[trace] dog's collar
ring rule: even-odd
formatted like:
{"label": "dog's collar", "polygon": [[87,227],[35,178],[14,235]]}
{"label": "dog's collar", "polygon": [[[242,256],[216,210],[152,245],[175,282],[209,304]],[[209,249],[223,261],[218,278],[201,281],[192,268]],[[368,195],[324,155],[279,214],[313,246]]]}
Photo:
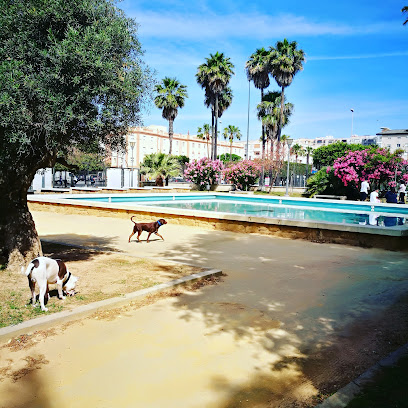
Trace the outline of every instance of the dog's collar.
{"label": "dog's collar", "polygon": [[159,220],[157,222],[159,227],[162,225]]}
{"label": "dog's collar", "polygon": [[65,286],[69,280],[71,276],[71,272],[68,272],[68,277],[65,282],[63,282],[62,286]]}

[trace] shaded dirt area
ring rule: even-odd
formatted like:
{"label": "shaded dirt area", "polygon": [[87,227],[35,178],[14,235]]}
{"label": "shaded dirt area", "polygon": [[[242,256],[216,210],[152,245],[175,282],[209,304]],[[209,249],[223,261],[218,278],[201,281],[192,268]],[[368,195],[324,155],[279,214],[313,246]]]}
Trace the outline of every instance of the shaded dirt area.
{"label": "shaded dirt area", "polygon": [[66,263],[71,273],[79,278],[76,288],[76,296],[68,297],[63,301],[58,299],[56,285],[50,285],[50,299],[47,305],[49,312],[42,312],[37,303],[37,307],[31,307],[30,302],[31,293],[29,289],[27,279],[24,275],[12,273],[7,271],[0,271],[0,285],[2,289],[0,293],[0,327],[11,325],[48,313],[58,312],[62,310],[70,310],[78,306],[105,299],[119,296],[185,276],[202,271],[203,269],[183,264],[163,262],[129,256],[120,253],[100,252],[94,250],[69,246],[47,242],[43,242],[43,249],[44,255],[56,259],[61,259]]}

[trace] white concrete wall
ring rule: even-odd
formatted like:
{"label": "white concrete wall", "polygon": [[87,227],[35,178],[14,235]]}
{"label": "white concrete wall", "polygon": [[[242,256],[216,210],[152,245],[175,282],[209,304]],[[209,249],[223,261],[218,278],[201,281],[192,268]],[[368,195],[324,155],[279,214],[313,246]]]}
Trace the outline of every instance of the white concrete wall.
{"label": "white concrete wall", "polygon": [[107,187],[110,188],[121,188],[122,186],[122,169],[120,168],[108,168],[106,173],[107,183]]}
{"label": "white concrete wall", "polygon": [[51,168],[47,168],[45,169],[41,169],[37,171],[34,177],[34,179],[32,183],[32,187],[34,191],[39,191],[43,188],[48,189],[52,188],[52,170]]}
{"label": "white concrete wall", "polygon": [[[139,187],[139,169],[133,169],[133,187],[132,184],[132,170],[128,168],[107,168],[107,188],[118,188]],[[122,173],[123,175],[123,184],[122,181]]]}

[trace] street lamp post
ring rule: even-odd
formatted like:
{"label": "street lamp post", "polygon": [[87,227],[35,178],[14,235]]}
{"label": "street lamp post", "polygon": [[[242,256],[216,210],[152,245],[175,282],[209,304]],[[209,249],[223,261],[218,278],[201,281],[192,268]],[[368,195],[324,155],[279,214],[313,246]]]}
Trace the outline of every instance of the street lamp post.
{"label": "street lamp post", "polygon": [[350,109],[351,113],[351,138],[353,135],[353,117],[354,109]]}
{"label": "street lamp post", "polygon": [[290,163],[290,150],[293,139],[287,139],[288,150],[287,163],[287,176],[286,187],[286,191],[285,196],[288,197],[289,195],[289,174],[290,166],[289,161]]}
{"label": "street lamp post", "polygon": [[130,141],[131,150],[132,148],[131,165],[132,169],[131,170],[131,187],[133,187],[133,178],[134,166],[133,162],[134,164],[134,155],[133,155],[135,143],[133,140],[131,143]]}

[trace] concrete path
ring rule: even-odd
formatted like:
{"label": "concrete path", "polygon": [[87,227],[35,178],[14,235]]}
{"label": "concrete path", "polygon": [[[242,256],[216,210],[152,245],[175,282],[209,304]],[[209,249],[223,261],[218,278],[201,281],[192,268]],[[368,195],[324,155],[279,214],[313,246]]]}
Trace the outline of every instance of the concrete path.
{"label": "concrete path", "polygon": [[[46,338],[29,349],[13,352],[0,348],[0,374],[2,368],[26,374],[14,382],[8,378],[0,383],[0,407],[111,407],[176,408],[294,407],[294,401],[311,401],[323,376],[341,371],[348,364],[357,370],[350,375],[360,374],[382,356],[371,355],[355,364],[340,356],[328,362],[322,357],[318,365],[311,357],[331,348],[337,339],[355,336],[355,325],[387,310],[408,288],[408,254],[275,238],[253,234],[248,235],[167,224],[160,229],[165,241],[157,240],[126,243],[133,225],[129,220],[35,212],[34,217],[39,235],[45,239],[120,251],[142,257],[162,258],[222,269],[227,275],[222,283],[174,298],[165,299],[137,310],[130,310],[113,320],[85,319],[64,329],[61,333]],[[349,382],[352,378],[343,378],[339,388]]]}

